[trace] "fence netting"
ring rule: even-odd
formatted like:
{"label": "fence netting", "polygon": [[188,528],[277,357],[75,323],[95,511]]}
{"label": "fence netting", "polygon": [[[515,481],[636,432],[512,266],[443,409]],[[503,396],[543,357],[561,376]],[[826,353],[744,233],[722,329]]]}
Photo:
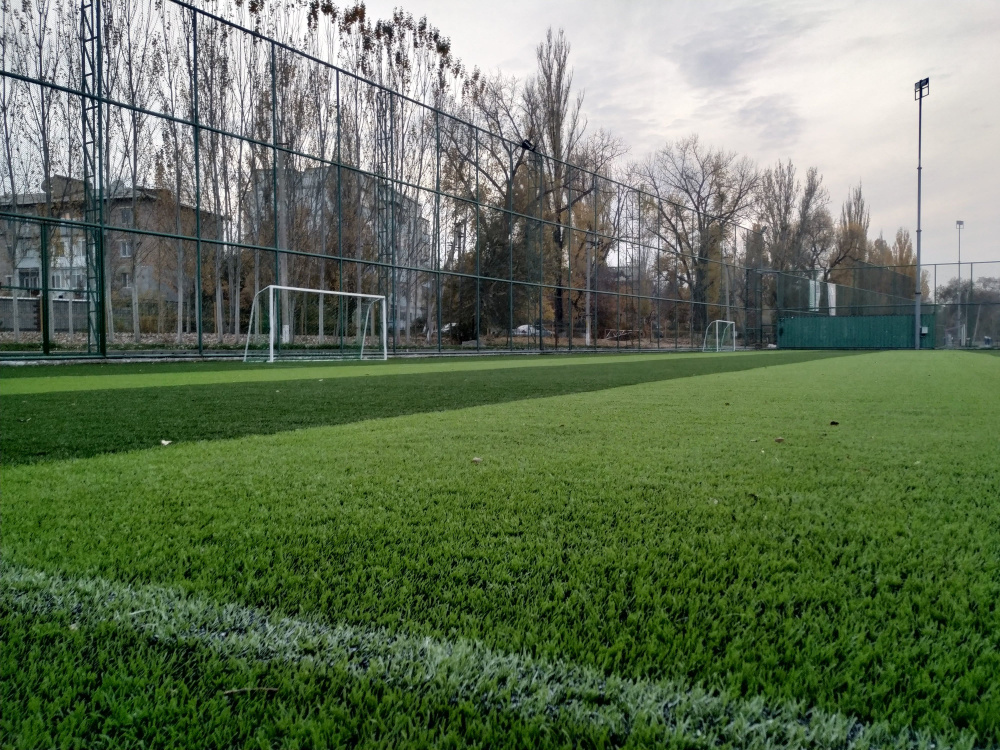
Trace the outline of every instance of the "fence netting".
{"label": "fence netting", "polygon": [[[0,84],[3,147],[0,152],[0,350],[5,357],[87,353],[238,353],[252,333],[252,302],[268,284],[385,296],[390,352],[699,349],[713,320],[734,320],[738,347],[772,346],[779,318],[786,315],[876,315],[907,307],[907,270],[855,266],[819,272],[750,269],[748,246],[764,235],[743,216],[720,218],[679,204],[588,149],[556,160],[497,118],[486,92],[451,91],[446,68],[410,68],[405,75],[370,58],[311,26],[290,42],[278,21],[228,20],[178,0],[66,0],[32,15],[15,3],[3,13]],[[978,345],[997,339],[998,272],[969,264],[935,275],[928,298],[935,306],[939,345]],[[304,330],[323,324],[314,344],[339,348],[351,334],[351,313],[303,306],[298,312]],[[356,64],[351,71],[325,60],[335,45]]]}

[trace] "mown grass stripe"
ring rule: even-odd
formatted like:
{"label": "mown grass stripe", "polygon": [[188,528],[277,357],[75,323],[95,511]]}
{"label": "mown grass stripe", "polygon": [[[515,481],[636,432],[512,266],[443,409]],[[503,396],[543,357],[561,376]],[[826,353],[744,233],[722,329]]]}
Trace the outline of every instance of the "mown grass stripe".
{"label": "mown grass stripe", "polygon": [[[890,733],[884,724],[863,725],[855,719],[793,703],[771,707],[761,699],[733,700],[697,687],[623,679],[562,662],[549,662],[491,650],[469,640],[448,641],[394,634],[382,628],[365,630],[345,625],[327,625],[316,619],[270,618],[266,612],[234,604],[220,604],[165,587],[136,587],[94,577],[71,578],[7,564],[0,565],[0,608],[42,618],[70,612],[77,624],[109,623],[141,632],[155,641],[209,648],[220,657],[293,662],[309,660],[331,664],[346,664],[351,672],[371,676],[405,690],[433,690],[474,702],[487,711],[513,712],[524,718],[542,716],[554,721],[605,726],[621,737],[639,725],[661,727],[668,736],[703,746],[865,748],[945,748],[928,733]],[[972,739],[965,736],[953,748],[974,748]]]}
{"label": "mown grass stripe", "polygon": [[[343,368],[343,372],[380,371],[380,377],[316,378],[313,371],[309,378],[280,382],[245,382],[147,388],[25,394],[0,399],[0,441],[4,465],[80,457],[159,446],[162,439],[178,442],[222,439],[388,417],[575,393],[719,372],[745,370],[836,357],[841,353],[799,352],[766,352],[723,356],[580,359],[586,367],[559,359],[543,360],[563,366],[491,368],[488,361],[479,361],[480,369],[455,369],[399,374],[394,365],[383,368]],[[287,369],[274,371],[301,373],[306,370]]]}
{"label": "mown grass stripe", "polygon": [[[672,359],[738,357],[753,353],[738,352],[725,354],[645,354],[560,356],[556,357],[522,356],[517,357],[420,360],[394,360],[387,362],[346,362],[317,364],[279,363],[272,365],[229,363],[224,368],[208,362],[201,369],[189,366],[181,368],[170,363],[148,364],[133,369],[128,365],[108,364],[87,368],[98,371],[91,374],[66,373],[66,367],[46,367],[47,374],[24,377],[10,368],[0,369],[0,396],[100,390],[113,390],[230,383],[251,383],[383,376],[565,366],[606,365],[610,363],[627,364],[663,359],[668,356]],[[776,352],[768,352],[777,359],[782,355]]]}

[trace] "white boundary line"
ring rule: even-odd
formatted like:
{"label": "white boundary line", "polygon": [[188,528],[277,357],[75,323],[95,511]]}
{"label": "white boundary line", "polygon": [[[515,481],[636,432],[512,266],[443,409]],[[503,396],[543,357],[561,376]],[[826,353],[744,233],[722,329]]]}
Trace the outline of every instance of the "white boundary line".
{"label": "white boundary line", "polygon": [[[364,674],[401,688],[424,692],[431,690],[474,702],[484,710],[510,712],[525,718],[543,716],[568,723],[601,726],[626,737],[634,726],[657,727],[705,747],[728,745],[742,748],[807,747],[838,748],[932,748],[942,750],[947,746],[921,733],[890,734],[884,725],[866,725],[837,713],[806,709],[800,703],[768,707],[763,699],[733,700],[697,688],[607,676],[595,669],[492,650],[469,640],[444,641],[426,637],[395,635],[384,629],[365,630],[347,625],[329,626],[315,619],[272,618],[261,610],[234,604],[222,605],[172,589],[152,586],[134,587],[98,578],[71,578],[5,564],[0,564],[0,609],[46,618],[71,617],[77,625],[107,622],[130,628],[166,643],[188,643],[209,649],[222,657],[343,664],[354,674]],[[974,748],[971,737],[954,748]]]}

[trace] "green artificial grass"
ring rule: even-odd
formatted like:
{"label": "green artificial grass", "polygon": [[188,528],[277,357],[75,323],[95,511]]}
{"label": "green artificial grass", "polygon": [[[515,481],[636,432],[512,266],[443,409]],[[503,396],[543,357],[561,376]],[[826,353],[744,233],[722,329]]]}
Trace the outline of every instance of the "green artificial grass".
{"label": "green artificial grass", "polygon": [[750,356],[752,361],[759,362],[764,355],[777,364],[787,357],[799,362],[802,352],[743,352],[720,354],[656,354],[463,357],[459,358],[423,358],[380,361],[244,363],[240,362],[218,362],[110,363],[79,365],[44,365],[0,368],[0,395],[13,395],[134,388],[158,388],[166,386],[201,385],[395,375],[504,370],[511,368],[522,368],[650,363],[671,363],[680,360],[701,359],[699,372],[727,371],[733,358]]}
{"label": "green artificial grass", "polygon": [[[414,638],[481,643],[486,648],[624,679],[709,687],[730,700],[802,707],[884,724],[904,747],[915,732],[987,747],[1000,741],[1000,613],[998,418],[996,359],[957,352],[890,352],[810,361],[672,380],[645,375],[637,362],[636,385],[614,387],[600,365],[567,369],[586,386],[564,395],[434,412],[407,406],[434,382],[404,375],[395,396],[400,417],[213,442],[181,443],[138,452],[8,466],[3,477],[4,564],[137,586],[160,585],[218,602]],[[653,735],[631,726],[611,734],[551,716],[527,718],[434,690],[418,701],[411,690],[345,677],[342,690],[313,685],[296,664],[275,665],[289,686],[280,710],[318,721],[309,731],[345,732],[337,742],[417,746],[511,735],[513,744],[614,746],[655,741],[696,747],[706,739],[695,724]],[[109,680],[138,680],[112,712],[86,697],[70,700],[85,726],[118,733],[146,710],[148,730],[166,738],[170,724],[219,726],[220,737],[238,746],[255,742],[211,700],[237,667],[218,654],[204,668],[219,678],[179,670],[172,685],[202,696],[175,714],[153,712],[148,696],[163,672],[157,663],[187,655],[122,626],[92,637],[89,657],[73,657],[84,646],[55,626],[66,613],[26,618],[2,604],[7,665],[36,654],[74,683],[85,681],[94,660],[112,659]],[[40,722],[50,727],[68,710],[42,672],[1,671],[4,694],[39,692],[34,705],[3,714],[14,737],[47,745]],[[248,725],[293,747],[291,726],[264,701]],[[228,412],[263,408],[232,385]],[[409,735],[400,724],[411,714],[429,733]],[[391,377],[344,379],[392,388]],[[47,626],[66,642],[48,648]],[[240,666],[248,676],[261,667],[251,660]],[[547,368],[544,381],[571,373]]]}
{"label": "green artificial grass", "polygon": [[[555,734],[542,718],[524,719],[508,713],[484,714],[470,701],[450,703],[440,690],[411,690],[388,686],[380,678],[353,671],[348,660],[329,665],[222,658],[196,644],[161,644],[129,629],[103,624],[79,627],[68,615],[46,620],[23,617],[0,617],[0,624],[10,636],[0,647],[2,713],[0,727],[5,747],[30,749],[43,747],[130,748],[324,747],[526,747],[544,744],[570,746],[566,730],[560,743],[545,742]],[[610,732],[599,727],[573,727],[572,736],[593,738],[599,745]]]}
{"label": "green artificial grass", "polygon": [[[286,369],[315,366],[316,362],[281,362],[271,363],[224,360],[123,361],[111,360],[100,362],[77,363],[70,360],[42,360],[35,362],[21,364],[5,363],[0,368],[0,391],[17,388],[19,392],[33,392],[26,389],[38,389],[39,386],[17,381],[37,379],[54,383],[68,383],[75,388],[92,376],[110,377],[149,375],[168,378],[182,373],[233,372],[273,368]],[[45,386],[40,387],[44,390],[50,390]],[[362,364],[371,364],[367,361]]]}
{"label": "green artificial grass", "polygon": [[[64,382],[73,378],[10,380],[3,386],[36,386],[44,392],[0,395],[0,462],[11,464],[78,457],[158,446],[163,439],[178,442],[220,439],[409,414],[595,390],[715,372],[736,371],[843,355],[839,353],[797,352],[768,352],[732,355],[641,355],[632,357],[518,358],[493,362],[481,359],[274,369],[231,370],[215,368],[178,374],[170,364],[161,371],[103,376],[122,387],[93,391],[102,376],[81,376],[81,390],[73,390]],[[180,378],[208,379],[229,378],[233,381],[169,386]]]}
{"label": "green artificial grass", "polygon": [[[869,747],[897,739],[885,725],[867,726],[841,716],[788,704],[777,708],[760,701],[744,701],[676,685],[625,680],[577,666],[488,650],[467,640],[438,641],[377,629],[331,628],[318,621],[268,618],[267,613],[230,604],[223,606],[170,589],[132,587],[101,580],[52,576],[5,566],[0,573],[0,603],[13,611],[4,626],[15,634],[0,659],[13,677],[1,697],[14,719],[0,726],[21,739],[50,745],[68,736],[89,738],[105,727],[115,747],[133,745],[201,746],[199,736],[211,735],[211,745],[436,746],[673,746],[761,748],[779,746]],[[63,709],[52,716],[38,710],[51,702]]]}

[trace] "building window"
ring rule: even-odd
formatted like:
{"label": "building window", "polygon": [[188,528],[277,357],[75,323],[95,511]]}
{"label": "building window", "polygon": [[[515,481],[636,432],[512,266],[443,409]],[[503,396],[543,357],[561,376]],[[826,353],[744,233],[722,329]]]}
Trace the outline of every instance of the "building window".
{"label": "building window", "polygon": [[85,278],[84,274],[80,273],[74,273],[74,285],[76,289],[81,291],[85,289]]}
{"label": "building window", "polygon": [[38,269],[19,270],[19,286],[28,289],[36,289],[40,288],[40,274]]}
{"label": "building window", "polygon": [[122,272],[120,275],[121,286],[124,288],[131,288],[131,275],[127,272]]}
{"label": "building window", "polygon": [[128,240],[119,240],[119,246],[120,258],[131,258],[133,255],[133,245],[132,241]]}
{"label": "building window", "polygon": [[133,212],[131,208],[121,208],[120,211],[120,221],[121,225],[126,226],[132,225],[133,221]]}
{"label": "building window", "polygon": [[62,285],[62,278],[60,274],[52,274],[51,279],[51,283],[52,287],[56,288],[60,288]]}

